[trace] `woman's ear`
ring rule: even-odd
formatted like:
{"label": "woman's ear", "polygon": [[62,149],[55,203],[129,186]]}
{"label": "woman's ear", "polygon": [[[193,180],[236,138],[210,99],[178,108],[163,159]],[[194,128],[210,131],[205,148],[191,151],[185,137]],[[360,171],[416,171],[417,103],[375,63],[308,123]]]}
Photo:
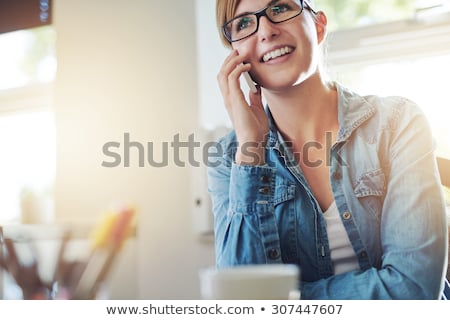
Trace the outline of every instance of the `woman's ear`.
{"label": "woman's ear", "polygon": [[318,42],[320,45],[325,38],[326,38],[327,28],[327,18],[324,12],[322,11],[318,11],[315,15],[315,22],[317,33]]}

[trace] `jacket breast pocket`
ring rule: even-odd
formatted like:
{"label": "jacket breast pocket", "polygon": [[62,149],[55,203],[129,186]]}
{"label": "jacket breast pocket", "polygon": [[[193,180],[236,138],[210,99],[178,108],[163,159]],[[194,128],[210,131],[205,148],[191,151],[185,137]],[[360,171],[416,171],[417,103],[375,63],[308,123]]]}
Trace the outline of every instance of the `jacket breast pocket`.
{"label": "jacket breast pocket", "polygon": [[384,172],[380,169],[376,169],[367,172],[360,176],[356,182],[354,186],[354,193],[364,208],[365,209],[372,214],[379,220],[386,189],[386,178]]}
{"label": "jacket breast pocket", "polygon": [[287,201],[291,200],[295,198],[295,183],[292,182],[282,177],[277,177],[276,179],[275,190],[274,205],[276,206],[281,204]]}

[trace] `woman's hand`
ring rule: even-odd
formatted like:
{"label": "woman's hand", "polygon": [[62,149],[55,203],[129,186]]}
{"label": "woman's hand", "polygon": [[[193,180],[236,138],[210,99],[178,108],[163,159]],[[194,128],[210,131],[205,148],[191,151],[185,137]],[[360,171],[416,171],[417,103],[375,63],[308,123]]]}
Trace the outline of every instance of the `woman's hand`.
{"label": "woman's hand", "polygon": [[248,72],[251,68],[251,64],[244,64],[244,57],[238,55],[238,51],[234,50],[225,60],[217,77],[220,89],[223,96],[225,105],[235,130],[239,145],[235,160],[237,164],[256,165],[263,165],[265,162],[265,148],[269,126],[268,120],[263,107],[261,93],[261,88],[257,86],[257,93],[249,93],[250,106],[246,100],[244,94],[240,86],[240,77],[243,72]]}

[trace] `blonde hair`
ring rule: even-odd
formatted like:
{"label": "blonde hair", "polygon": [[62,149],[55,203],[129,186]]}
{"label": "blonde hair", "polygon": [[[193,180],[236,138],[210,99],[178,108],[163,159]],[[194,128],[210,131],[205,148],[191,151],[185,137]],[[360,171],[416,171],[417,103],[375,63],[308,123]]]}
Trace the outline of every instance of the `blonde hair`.
{"label": "blonde hair", "polygon": [[222,31],[222,26],[228,21],[233,18],[235,12],[240,0],[216,0],[216,20],[217,28],[219,32],[220,38],[225,47],[231,48],[231,43],[227,40]]}

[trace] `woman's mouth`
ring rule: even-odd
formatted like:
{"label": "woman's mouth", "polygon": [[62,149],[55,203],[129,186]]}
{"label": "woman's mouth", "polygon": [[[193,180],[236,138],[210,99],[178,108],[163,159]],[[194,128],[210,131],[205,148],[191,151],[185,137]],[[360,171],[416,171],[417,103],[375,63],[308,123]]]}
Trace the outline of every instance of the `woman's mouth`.
{"label": "woman's mouth", "polygon": [[286,47],[279,48],[269,52],[265,54],[264,55],[262,59],[263,62],[267,62],[273,59],[275,59],[290,53],[293,51],[293,48],[292,48],[288,46],[284,46]]}

